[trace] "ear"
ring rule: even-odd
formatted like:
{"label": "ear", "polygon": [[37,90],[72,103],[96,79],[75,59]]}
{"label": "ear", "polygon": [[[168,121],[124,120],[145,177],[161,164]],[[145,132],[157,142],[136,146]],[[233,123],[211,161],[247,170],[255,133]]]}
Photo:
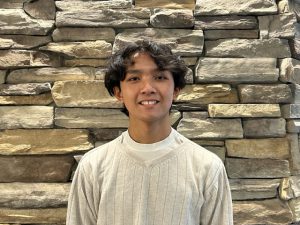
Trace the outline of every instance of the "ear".
{"label": "ear", "polygon": [[120,87],[115,86],[113,89],[114,93],[114,96],[121,102],[123,102],[123,97]]}
{"label": "ear", "polygon": [[177,87],[175,89],[174,87],[173,100],[176,100],[178,96],[180,93],[181,89]]}

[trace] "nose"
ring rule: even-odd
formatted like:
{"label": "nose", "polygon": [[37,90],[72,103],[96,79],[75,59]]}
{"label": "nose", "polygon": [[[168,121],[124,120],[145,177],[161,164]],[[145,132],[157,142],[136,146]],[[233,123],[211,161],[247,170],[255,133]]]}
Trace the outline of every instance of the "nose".
{"label": "nose", "polygon": [[141,89],[141,93],[144,94],[152,94],[156,92],[156,90],[154,84],[150,81],[145,81],[144,80],[143,85]]}

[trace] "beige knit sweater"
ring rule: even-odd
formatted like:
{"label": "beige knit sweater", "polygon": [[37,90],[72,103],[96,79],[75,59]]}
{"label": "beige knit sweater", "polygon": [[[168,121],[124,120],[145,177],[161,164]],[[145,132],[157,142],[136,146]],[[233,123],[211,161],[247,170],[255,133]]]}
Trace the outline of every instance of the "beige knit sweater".
{"label": "beige knit sweater", "polygon": [[126,147],[124,143],[124,134],[114,140],[87,153],[80,162],[74,177],[69,198],[67,218],[67,225],[196,225],[233,225],[231,196],[226,173],[222,162],[217,156],[184,137],[176,132],[176,148],[162,156],[149,160],[142,160]]}

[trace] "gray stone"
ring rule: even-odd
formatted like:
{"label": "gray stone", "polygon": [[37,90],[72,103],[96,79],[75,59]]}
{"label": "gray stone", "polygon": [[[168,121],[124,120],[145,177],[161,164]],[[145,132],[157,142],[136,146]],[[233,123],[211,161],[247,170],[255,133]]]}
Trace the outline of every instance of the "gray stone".
{"label": "gray stone", "polygon": [[38,224],[36,223],[55,225],[61,225],[65,223],[66,217],[67,208],[65,207],[63,208],[58,208],[36,209],[18,209],[0,208],[0,215],[1,221],[9,223],[17,223],[17,225],[24,224]]}
{"label": "gray stone", "polygon": [[205,30],[204,33],[205,40],[209,40],[226,39],[235,38],[246,39],[244,38],[251,39],[258,39],[259,35],[259,30]]}
{"label": "gray stone", "polygon": [[292,58],[286,58],[279,61],[280,69],[280,81],[285,82],[289,82],[297,84],[300,84],[300,61]]}
{"label": "gray stone", "polygon": [[192,140],[196,143],[202,146],[205,146],[206,148],[211,146],[212,147],[221,147],[225,146],[225,145],[224,141],[218,140],[212,140],[198,139],[200,140],[194,139],[196,140]]}
{"label": "gray stone", "polygon": [[299,143],[299,139],[298,134],[287,134],[287,137],[289,141],[290,145],[290,166],[292,175],[300,175],[300,158]]}
{"label": "gray stone", "polygon": [[248,159],[230,158],[226,158],[225,164],[228,175],[231,178],[281,178],[286,177],[290,175],[289,162],[288,160],[268,159]]}
{"label": "gray stone", "polygon": [[203,46],[204,42],[203,31],[201,30],[174,29],[163,29],[147,28],[145,29],[128,29],[122,32],[117,35],[114,43],[113,50],[114,52],[118,50],[128,44],[139,40],[148,39],[167,44],[171,47],[173,52],[182,56],[198,56],[202,54]]}
{"label": "gray stone", "polygon": [[40,154],[38,155],[55,154],[66,154],[76,152],[81,152],[89,150],[94,147],[89,138],[88,131],[84,130],[76,129],[20,129],[16,130],[7,130],[0,132],[0,155],[33,155]]}
{"label": "gray stone", "polygon": [[52,29],[54,25],[54,21],[52,20],[46,20],[34,19],[29,16],[21,9],[0,9],[0,17],[1,25],[0,34],[16,34],[37,35],[45,35]]}
{"label": "gray stone", "polygon": [[236,90],[229,85],[227,84],[210,84],[206,85],[188,85],[182,90],[177,98],[176,102],[178,103],[182,103],[186,102],[194,104],[199,104],[220,103],[237,103],[238,99]]}
{"label": "gray stone", "polygon": [[280,186],[280,198],[283,200],[289,200],[291,199],[300,197],[300,176],[292,176],[283,179]]}
{"label": "gray stone", "polygon": [[114,41],[115,37],[115,33],[114,29],[110,28],[79,28],[63,27],[61,28],[56,28],[53,32],[52,36],[54,41],[56,42],[67,41],[90,41],[103,40],[108,42],[111,43]]}
{"label": "gray stone", "polygon": [[281,105],[282,114],[284,118],[295,119],[300,118],[300,104],[287,104],[282,106]]}
{"label": "gray stone", "polygon": [[236,0],[233,5],[232,1],[223,0],[196,0],[195,14],[196,16],[201,15],[205,15],[209,16],[216,15],[249,15],[249,14],[253,15],[276,14],[277,12],[277,6],[275,0],[266,1],[262,0],[247,0],[249,1],[241,0]]}
{"label": "gray stone", "polygon": [[258,119],[254,118],[251,118],[243,120],[243,128],[245,137],[255,138],[259,138],[263,137],[267,138],[268,137],[284,137],[286,134],[286,120],[282,118],[260,118]]}
{"label": "gray stone", "polygon": [[93,136],[93,138],[97,141],[104,141],[106,142],[114,139],[121,135],[126,129],[121,129],[115,128],[117,129],[111,128],[113,129],[104,128],[102,129],[92,129],[91,132]]}
{"label": "gray stone", "polygon": [[263,159],[267,158],[270,159],[288,159],[289,157],[290,149],[289,142],[287,138],[271,138],[267,139],[247,139],[235,140],[233,139],[225,141],[225,145],[227,150],[227,155],[230,157],[244,158]]}
{"label": "gray stone", "polygon": [[260,57],[273,58],[284,58],[291,57],[291,54],[288,42],[288,40],[275,38],[271,39],[224,39],[213,41],[205,41],[206,53],[206,57],[244,57],[248,58],[252,57],[256,58]]}
{"label": "gray stone", "polygon": [[300,219],[300,198],[294,198],[296,199],[292,199],[289,201],[289,205],[292,211],[293,215],[293,222],[295,222],[295,225],[298,223],[299,223]]}
{"label": "gray stone", "polygon": [[17,8],[22,9],[23,7],[23,2],[26,0],[7,0],[3,1],[0,1],[0,8],[7,9],[12,9]]}
{"label": "gray stone", "polygon": [[281,113],[280,108],[278,104],[209,104],[208,109],[210,117],[218,117],[222,118],[233,117],[280,117]]}
{"label": "gray stone", "polygon": [[135,0],[135,6],[141,7],[156,8],[167,8],[186,9],[192,9],[192,11],[195,7],[195,1],[193,0],[183,0],[179,1],[175,0],[154,0],[150,1],[146,0]]}
{"label": "gray stone", "polygon": [[223,162],[225,161],[225,157],[226,151],[225,147],[208,146],[207,146],[202,146],[205,148],[211,152],[212,152],[218,156]]}
{"label": "gray stone", "polygon": [[[300,59],[300,23],[296,23],[295,26],[295,37],[293,39],[289,40],[290,42],[290,46],[292,54],[292,57],[298,59]],[[300,11],[300,3],[299,5],[299,13]]]}
{"label": "gray stone", "polygon": [[300,133],[300,120],[296,119],[288,119],[286,125],[287,132],[292,133]]}
{"label": "gray stone", "polygon": [[297,21],[295,16],[294,13],[286,13],[282,14],[276,15],[262,16],[258,16],[260,33],[260,38],[264,39],[275,38],[282,38],[291,39],[293,38],[295,34],[295,30],[294,25],[295,25]]}
{"label": "gray stone", "polygon": [[237,16],[233,15],[231,16],[220,16],[196,17],[195,20],[195,29],[210,30],[229,30],[248,29],[256,29],[257,27],[257,19],[253,16]]}
{"label": "gray stone", "polygon": [[241,119],[220,119],[202,118],[195,113],[191,114],[192,113],[183,113],[183,117],[180,121],[178,127],[177,125],[177,130],[182,134],[188,138],[195,139],[200,138],[209,139],[232,138],[243,138],[243,132],[241,123]]}
{"label": "gray stone", "polygon": [[23,7],[25,12],[32,17],[36,19],[53,20],[55,19],[56,8],[55,7],[55,0],[36,0],[34,1],[25,1]]}
{"label": "gray stone", "polygon": [[30,49],[41,46],[47,44],[52,41],[50,36],[38,36],[20,35],[0,35],[0,39],[4,40],[11,41],[11,45],[8,47],[11,49]]}
{"label": "gray stone", "polygon": [[95,77],[95,68],[89,67],[78,67],[72,68],[62,67],[56,68],[52,67],[46,67],[44,68],[40,68],[24,69],[14,70],[12,71],[8,74],[6,82],[9,83],[22,83],[39,82],[43,83],[44,82],[51,82],[69,80],[93,80]]}
{"label": "gray stone", "polygon": [[294,12],[296,16],[298,21],[299,21],[300,17],[300,2],[298,0],[292,1],[288,0],[287,4],[284,0],[284,3],[283,3],[286,8],[287,8],[288,12]]}
{"label": "gray stone", "polygon": [[154,13],[150,18],[150,23],[153,27],[160,28],[192,28],[194,25],[194,20],[193,11],[191,10],[182,10],[160,9],[156,9],[155,11],[154,9]]}
{"label": "gray stone", "polygon": [[0,96],[15,95],[38,95],[42,93],[49,92],[51,91],[51,87],[50,83],[29,83],[25,84],[0,84]]}
{"label": "gray stone", "polygon": [[74,162],[73,156],[64,156],[4,156],[0,156],[0,182],[67,182],[69,179],[70,172]]}
{"label": "gray stone", "polygon": [[95,80],[93,81],[61,81],[55,82],[52,91],[52,95],[55,102],[57,106],[62,107],[85,107],[114,108],[122,108],[122,103],[118,101],[115,97],[111,97],[108,93],[106,89],[103,81]]}
{"label": "gray stone", "polygon": [[8,129],[29,128],[49,128],[53,126],[53,106],[0,106],[0,129]]}
{"label": "gray stone", "polygon": [[5,70],[0,70],[0,84],[6,83],[5,82],[6,78],[6,74],[8,72]]}
{"label": "gray stone", "polygon": [[197,64],[195,71],[195,82],[198,83],[224,82],[227,83],[246,83],[250,82],[257,83],[275,82],[278,80],[279,72],[276,66],[276,59],[266,58],[246,58],[248,59],[240,58],[200,58]]}
{"label": "gray stone", "polygon": [[0,68],[15,68],[30,67],[57,66],[58,62],[54,59],[53,59],[48,55],[42,52],[35,51],[15,50],[0,50]]}
{"label": "gray stone", "polygon": [[0,208],[10,208],[19,209],[23,208],[26,209],[33,208],[54,208],[65,207],[67,206],[68,196],[70,189],[70,183],[0,183]]}
{"label": "gray stone", "polygon": [[77,58],[107,58],[111,56],[112,46],[111,44],[105,41],[99,40],[95,41],[75,42],[66,42],[50,43],[45,46],[41,47],[40,46],[40,50],[44,50],[53,52],[60,53]]}
{"label": "gray stone", "polygon": [[296,104],[300,103],[300,85],[298,84],[291,83],[293,84],[289,84],[289,86],[291,90],[293,95],[293,99],[292,103],[296,103]]}
{"label": "gray stone", "polygon": [[188,70],[185,76],[186,85],[187,84],[193,84],[194,82],[194,77],[193,70],[189,68],[188,69]]}
{"label": "gray stone", "polygon": [[256,201],[237,201],[233,202],[234,220],[234,224],[241,225],[251,224],[260,225],[264,224],[273,225],[277,225],[290,224],[292,221],[292,215],[291,211],[286,203],[279,200],[275,198],[276,199],[271,199]]}
{"label": "gray stone", "polygon": [[275,84],[263,85],[257,84],[255,85],[239,85],[238,87],[241,103],[291,103],[293,98],[291,90],[289,86],[285,84]]}
{"label": "gray stone", "polygon": [[46,105],[44,106],[51,104],[53,101],[51,93],[50,92],[48,93],[38,95],[20,96],[0,96],[0,105]]}
{"label": "gray stone", "polygon": [[66,27],[70,26],[83,27],[109,27],[120,28],[143,27],[147,27],[149,22],[150,16],[150,10],[145,8],[135,8],[131,9],[122,9],[124,10],[109,9],[77,11],[64,11],[56,13],[56,27]]}
{"label": "gray stone", "polygon": [[280,184],[281,179],[231,179],[229,180],[230,184],[230,187],[233,201],[234,200],[244,200],[257,199],[276,198],[277,196],[277,190]]}

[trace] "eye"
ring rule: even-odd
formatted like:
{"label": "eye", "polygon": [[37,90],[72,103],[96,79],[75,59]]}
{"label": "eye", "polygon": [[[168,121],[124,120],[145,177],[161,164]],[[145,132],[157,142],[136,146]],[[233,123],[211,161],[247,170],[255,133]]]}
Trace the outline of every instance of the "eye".
{"label": "eye", "polygon": [[166,75],[164,73],[160,73],[156,75],[155,78],[157,80],[164,80],[168,79]]}
{"label": "eye", "polygon": [[139,79],[139,77],[135,76],[131,76],[133,77],[130,77],[126,80],[129,81],[138,81]]}

